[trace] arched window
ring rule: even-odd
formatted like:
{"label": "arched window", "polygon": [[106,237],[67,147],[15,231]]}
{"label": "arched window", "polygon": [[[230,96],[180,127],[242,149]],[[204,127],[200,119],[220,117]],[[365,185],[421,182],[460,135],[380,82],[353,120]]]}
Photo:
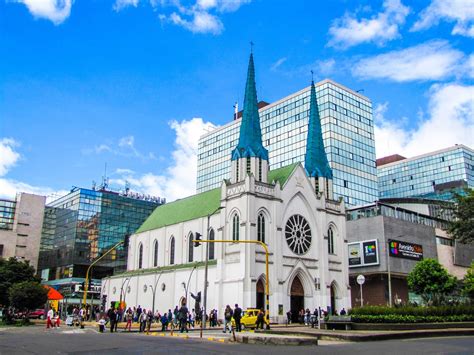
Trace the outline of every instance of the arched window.
{"label": "arched window", "polygon": [[262,242],[265,243],[265,218],[263,213],[261,212],[260,212],[257,219],[257,240]]}
{"label": "arched window", "polygon": [[232,240],[237,241],[239,240],[239,218],[238,214],[235,214],[233,217],[233,223],[232,236]]}
{"label": "arched window", "polygon": [[158,241],[156,240],[154,241],[153,252],[153,266],[156,267],[158,266]]}
{"label": "arched window", "polygon": [[143,246],[140,242],[138,252],[138,269],[141,269],[143,265]]}
{"label": "arched window", "polygon": [[331,254],[335,254],[334,249],[335,251],[334,240],[334,233],[332,228],[330,227],[328,230],[328,253]]}
{"label": "arched window", "polygon": [[[213,260],[215,257],[215,248],[214,244],[216,243],[209,243],[209,255],[208,259],[211,260]],[[209,233],[209,240],[214,240],[215,238],[214,234],[214,230],[212,228]]]}
{"label": "arched window", "polygon": [[188,239],[188,262],[193,262],[193,253],[194,249],[193,238],[193,233],[190,233]]}
{"label": "arched window", "polygon": [[170,255],[169,264],[172,265],[174,264],[175,260],[175,238],[173,237],[171,237],[170,244]]}

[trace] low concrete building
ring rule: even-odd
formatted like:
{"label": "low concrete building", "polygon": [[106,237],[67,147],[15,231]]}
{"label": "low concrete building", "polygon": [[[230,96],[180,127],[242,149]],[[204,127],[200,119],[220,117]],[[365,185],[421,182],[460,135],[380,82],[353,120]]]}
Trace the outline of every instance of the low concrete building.
{"label": "low concrete building", "polygon": [[[352,303],[354,307],[360,306],[362,297],[364,305],[384,305],[389,303],[391,293],[392,303],[407,302],[415,297],[408,292],[407,277],[418,261],[428,258],[436,259],[453,275],[459,279],[463,278],[471,261],[474,257],[474,249],[467,246],[457,244],[445,231],[447,224],[446,219],[435,217],[430,212],[441,210],[427,207],[428,201],[404,201],[400,199],[389,204],[382,202],[348,210],[347,217],[347,230],[349,262],[349,269]],[[357,282],[357,275],[363,275],[365,279],[362,289]],[[389,276],[391,280],[389,291]]]}
{"label": "low concrete building", "polygon": [[18,193],[15,200],[8,200],[4,199],[0,200],[0,257],[5,258],[15,257],[19,259],[28,260],[33,267],[37,269],[40,242],[43,223],[45,205],[46,197],[27,193]]}

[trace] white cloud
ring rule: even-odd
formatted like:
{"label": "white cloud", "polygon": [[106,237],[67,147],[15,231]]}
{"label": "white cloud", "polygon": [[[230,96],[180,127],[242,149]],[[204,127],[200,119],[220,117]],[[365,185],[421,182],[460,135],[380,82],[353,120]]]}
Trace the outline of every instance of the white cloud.
{"label": "white cloud", "polygon": [[2,138],[0,141],[0,198],[4,198],[13,199],[18,192],[26,192],[46,196],[60,193],[65,194],[62,192],[55,191],[48,187],[43,187],[33,186],[29,184],[8,178],[6,176],[11,169],[20,161],[21,155],[15,150],[20,144],[12,138]]}
{"label": "white cloud", "polygon": [[17,163],[20,158],[20,154],[14,150],[17,145],[18,147],[18,142],[11,138],[2,138],[0,141],[0,177],[6,175],[9,170]]}
{"label": "white cloud", "polygon": [[193,11],[192,17],[189,21],[174,11],[167,19],[174,24],[182,27],[194,33],[210,33],[215,35],[219,34],[223,31],[224,27],[222,23],[219,18],[205,11]]}
{"label": "white cloud", "polygon": [[131,184],[131,189],[143,193],[161,197],[165,197],[167,201],[171,201],[194,194],[197,171],[197,153],[199,137],[208,130],[215,127],[209,122],[205,122],[200,118],[194,118],[190,120],[184,120],[180,122],[172,121],[169,126],[176,132],[175,149],[171,155],[172,158],[169,166],[164,174],[160,175],[156,175],[152,173],[148,173],[138,176],[135,172],[122,169],[118,169],[115,173],[120,177],[110,180],[111,183],[119,184],[123,185],[127,181]]}
{"label": "white cloud", "polygon": [[399,27],[405,23],[405,19],[410,12],[410,8],[402,4],[400,0],[385,0],[383,4],[383,11],[376,14],[370,18],[365,18],[357,19],[353,14],[347,13],[341,18],[334,20],[329,30],[330,38],[328,45],[339,48],[345,49],[359,44],[372,42],[381,45],[389,41],[399,37]]}
{"label": "white cloud", "polygon": [[410,30],[415,31],[424,30],[433,27],[443,20],[449,22],[454,22],[455,24],[452,30],[452,35],[457,34],[470,37],[474,37],[474,4],[472,0],[433,0],[430,5],[421,12],[418,19]]}
{"label": "white cloud", "polygon": [[474,147],[474,86],[468,86],[455,83],[448,84],[436,84],[432,86],[429,92],[428,118],[420,122],[416,128],[409,130],[405,129],[403,123],[388,119],[384,116],[387,106],[386,104],[380,105],[375,109],[375,137],[377,158],[393,154],[399,154],[409,157],[459,144],[464,144],[470,147]]}
{"label": "white cloud", "polygon": [[[162,1],[160,4],[164,7],[169,6],[173,7],[177,10],[168,15],[163,13],[158,16],[162,22],[168,22],[182,27],[194,33],[209,33],[217,35],[223,32],[224,26],[218,14],[237,11],[243,4],[251,3],[251,0],[197,0],[194,4],[187,6],[182,5],[179,1],[172,1],[168,3]],[[151,0],[152,6],[157,7],[158,5],[157,0]]]}
{"label": "white cloud", "polygon": [[108,153],[129,158],[138,158],[143,160],[156,159],[155,155],[151,152],[143,153],[136,148],[135,143],[135,137],[131,135],[119,138],[117,143],[113,142],[102,143],[96,146],[92,149],[84,149],[82,154],[90,154],[94,153],[97,154]]}
{"label": "white cloud", "polygon": [[437,80],[444,79],[459,74],[464,70],[462,60],[465,56],[462,52],[452,48],[447,41],[441,40],[434,40],[416,46],[363,59],[356,63],[351,71],[354,75],[363,79],[389,79],[398,82],[404,82],[418,80]]}
{"label": "white cloud", "polygon": [[42,18],[47,19],[51,21],[56,25],[58,25],[65,21],[70,15],[72,5],[74,0],[16,0],[16,2],[24,4],[32,15],[37,18]]}
{"label": "white cloud", "polygon": [[115,11],[119,11],[127,7],[137,7],[139,2],[139,0],[116,0],[113,6],[113,8]]}
{"label": "white cloud", "polygon": [[275,63],[271,65],[270,70],[272,71],[276,71],[285,61],[286,63],[287,58],[285,57],[281,57],[283,58],[278,59]]}

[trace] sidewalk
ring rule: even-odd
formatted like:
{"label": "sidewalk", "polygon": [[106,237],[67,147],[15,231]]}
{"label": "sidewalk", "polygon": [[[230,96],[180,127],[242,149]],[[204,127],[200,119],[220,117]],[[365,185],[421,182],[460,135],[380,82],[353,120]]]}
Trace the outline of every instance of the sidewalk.
{"label": "sidewalk", "polygon": [[405,330],[393,330],[389,331],[379,330],[326,330],[296,325],[285,326],[287,325],[275,325],[268,331],[257,331],[257,333],[264,332],[268,334],[291,335],[315,337],[321,340],[337,340],[361,342],[362,341],[374,341],[400,339],[448,336],[453,336],[474,335],[474,328],[457,328],[435,329]]}

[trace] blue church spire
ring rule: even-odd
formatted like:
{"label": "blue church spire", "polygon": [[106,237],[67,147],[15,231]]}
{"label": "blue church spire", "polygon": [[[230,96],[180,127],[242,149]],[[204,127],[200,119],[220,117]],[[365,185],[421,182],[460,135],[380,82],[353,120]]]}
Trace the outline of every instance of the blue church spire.
{"label": "blue church spire", "polygon": [[316,93],[314,83],[313,79],[311,83],[310,106],[310,111],[305,159],[305,168],[309,177],[324,177],[331,180],[333,176],[332,171],[329,165],[324,146],[322,135],[322,131],[318,108],[316,98]]}
{"label": "blue church spire", "polygon": [[239,141],[237,147],[232,152],[232,156],[231,160],[236,160],[240,158],[254,157],[268,160],[268,150],[263,147],[261,131],[255,80],[255,71],[253,58],[253,54],[251,51],[249,62],[245,92],[243,114],[240,129]]}

